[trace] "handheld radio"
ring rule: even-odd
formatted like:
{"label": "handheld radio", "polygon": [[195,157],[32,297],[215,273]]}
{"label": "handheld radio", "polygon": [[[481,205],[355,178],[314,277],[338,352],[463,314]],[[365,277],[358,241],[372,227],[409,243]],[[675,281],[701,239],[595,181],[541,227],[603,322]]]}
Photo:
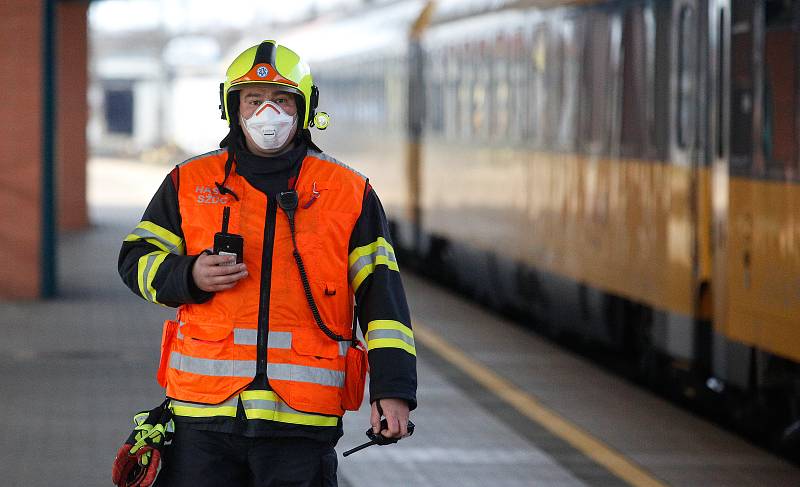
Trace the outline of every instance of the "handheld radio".
{"label": "handheld radio", "polygon": [[232,255],[236,256],[236,261],[224,265],[233,265],[243,262],[243,237],[236,234],[228,233],[228,228],[230,213],[230,207],[226,206],[223,211],[222,230],[214,235],[214,240],[213,253],[219,255]]}

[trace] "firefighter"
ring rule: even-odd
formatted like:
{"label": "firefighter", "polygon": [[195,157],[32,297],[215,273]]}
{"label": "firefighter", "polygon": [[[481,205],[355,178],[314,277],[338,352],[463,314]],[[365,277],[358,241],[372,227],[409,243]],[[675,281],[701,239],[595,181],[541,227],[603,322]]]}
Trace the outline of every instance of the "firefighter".
{"label": "firefighter", "polygon": [[[316,112],[319,95],[308,66],[294,51],[269,39],[242,52],[231,64],[220,89],[222,115],[230,129],[217,150],[190,159],[172,168],[146,209],[140,223],[123,242],[118,265],[121,278],[135,294],[154,303],[177,308],[177,317],[164,323],[158,380],[165,389],[176,428],[156,484],[163,487],[240,485],[245,486],[335,486],[337,461],[333,448],[342,434],[342,414],[360,407],[368,361],[370,377],[369,397],[373,431],[394,439],[405,435],[409,412],[416,407],[416,354],[410,316],[382,204],[365,176],[321,151],[313,142],[308,127],[328,125],[326,114]],[[356,323],[361,327],[366,347],[355,338]]]}

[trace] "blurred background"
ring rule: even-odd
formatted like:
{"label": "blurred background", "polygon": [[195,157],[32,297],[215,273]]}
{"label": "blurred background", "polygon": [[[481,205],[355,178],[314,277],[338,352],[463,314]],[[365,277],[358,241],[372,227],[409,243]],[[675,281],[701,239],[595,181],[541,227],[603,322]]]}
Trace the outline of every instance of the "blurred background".
{"label": "blurred background", "polygon": [[[237,54],[267,36],[282,38],[302,26],[321,22],[333,15],[351,14],[363,10],[365,4],[359,1],[295,2],[277,8],[272,4],[244,1],[232,2],[221,8],[216,2],[188,1],[111,1],[92,2],[88,10],[90,55],[89,120],[87,131],[91,153],[101,156],[133,156],[164,163],[186,155],[207,152],[210,147],[215,147],[227,131],[226,123],[220,119],[217,107],[218,87],[228,65]],[[298,49],[305,54],[315,46],[321,48],[330,41],[321,38],[306,40]]]}
{"label": "blurred background", "polygon": [[[800,1],[793,0],[302,0],[287,2],[186,0],[4,0],[0,3],[1,165],[0,238],[6,256],[0,268],[0,391],[0,435],[8,441],[0,460],[8,485],[52,485],[61,476],[71,485],[101,485],[133,412],[157,404],[162,393],[152,378],[158,359],[158,325],[174,311],[147,304],[129,293],[115,272],[118,248],[171,168],[190,157],[216,149],[228,130],[219,113],[219,88],[228,65],[241,51],[265,39],[276,39],[307,59],[320,92],[320,109],[331,115],[330,128],[311,132],[321,149],[367,175],[386,209],[415,319],[421,370],[421,427],[413,442],[343,461],[340,482],[355,487],[373,476],[390,485],[800,485],[800,105]],[[346,417],[345,447],[360,442],[368,418],[361,412]],[[442,439],[431,426],[453,423],[455,436]],[[87,452],[76,460],[63,454],[76,442]],[[549,420],[554,413],[574,426],[577,433]],[[373,462],[392,467],[374,472]]]}

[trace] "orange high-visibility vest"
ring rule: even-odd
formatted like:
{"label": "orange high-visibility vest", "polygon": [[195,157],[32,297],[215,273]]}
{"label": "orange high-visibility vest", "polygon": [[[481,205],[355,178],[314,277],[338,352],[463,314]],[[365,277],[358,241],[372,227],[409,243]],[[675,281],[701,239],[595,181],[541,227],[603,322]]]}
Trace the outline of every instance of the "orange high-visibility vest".
{"label": "orange high-visibility vest", "polygon": [[[263,194],[232,170],[226,184],[240,199],[218,193],[214,182],[223,180],[227,151],[221,150],[187,161],[179,170],[178,200],[187,255],[194,255],[213,247],[214,233],[221,231],[223,207],[230,207],[229,232],[244,237],[244,261],[250,274],[231,289],[217,293],[207,303],[182,305],[178,310],[177,321],[167,325],[162,356],[166,370],[164,378],[168,398],[210,404],[220,403],[250,384],[256,372],[259,319],[268,319],[268,331],[261,337],[266,343],[266,372],[270,386],[283,401],[297,411],[342,416],[341,400],[345,377],[345,356],[350,342],[337,342],[326,336],[318,327],[309,308],[295,260],[287,215]],[[309,151],[303,161],[296,185],[300,203],[295,215],[297,245],[304,262],[313,294],[323,320],[332,331],[346,338],[351,334],[353,299],[348,277],[348,248],[350,235],[361,210],[366,181],[360,174],[322,153]],[[264,249],[265,239],[274,239],[272,256]],[[268,211],[277,211],[274,227],[267,224]],[[259,317],[260,301],[269,299],[268,307]],[[262,280],[269,280],[269,294],[265,292]],[[319,194],[307,208],[314,189]]]}

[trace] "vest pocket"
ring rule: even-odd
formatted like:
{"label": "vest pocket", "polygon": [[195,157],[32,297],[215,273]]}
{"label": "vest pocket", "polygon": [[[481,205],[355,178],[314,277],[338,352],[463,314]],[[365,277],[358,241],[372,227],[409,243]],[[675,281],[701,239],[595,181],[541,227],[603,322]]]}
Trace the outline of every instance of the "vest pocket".
{"label": "vest pocket", "polygon": [[317,306],[324,322],[334,333],[344,336],[345,338],[349,338],[352,332],[352,316],[353,304],[350,295],[350,289],[347,281],[318,281],[311,284]]}
{"label": "vest pocket", "polygon": [[174,343],[178,328],[179,325],[177,321],[171,320],[166,320],[163,325],[160,358],[157,374],[157,381],[161,387],[166,387],[166,375],[169,363],[171,353],[174,347]]}
{"label": "vest pocket", "polygon": [[181,350],[182,356],[188,356],[207,359],[232,359],[233,347],[233,323],[222,325],[202,323],[187,323],[180,327],[179,333],[183,336]]}
{"label": "vest pocket", "polygon": [[317,329],[303,332],[294,332],[292,338],[292,348],[298,355],[329,359],[336,359],[339,355],[339,344],[325,335],[315,324],[312,325]]}
{"label": "vest pocket", "polygon": [[184,336],[205,341],[219,341],[224,339],[232,333],[233,329],[233,323],[223,325],[192,323],[186,323],[179,329]]}
{"label": "vest pocket", "polygon": [[341,408],[347,410],[357,411],[363,401],[366,376],[369,369],[367,351],[363,343],[360,340],[357,347],[348,346],[346,357],[345,380],[345,384],[342,393]]}

